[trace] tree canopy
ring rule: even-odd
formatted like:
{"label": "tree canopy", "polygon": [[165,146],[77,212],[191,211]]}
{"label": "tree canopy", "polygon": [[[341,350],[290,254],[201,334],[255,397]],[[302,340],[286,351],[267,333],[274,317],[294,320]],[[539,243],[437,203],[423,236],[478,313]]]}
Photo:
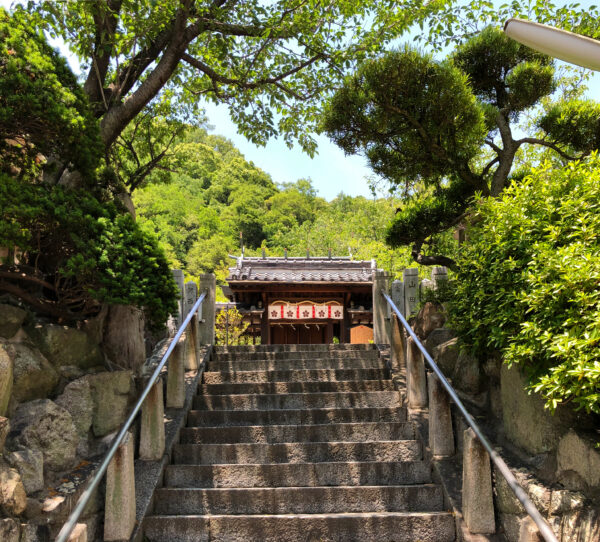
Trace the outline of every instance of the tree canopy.
{"label": "tree canopy", "polygon": [[387,53],[380,58],[364,62],[354,76],[348,77],[329,103],[322,124],[323,130],[347,153],[363,152],[373,169],[393,184],[404,188],[405,202],[399,209],[388,232],[388,240],[392,246],[413,243],[413,256],[420,263],[453,265],[447,257],[425,257],[420,250],[427,239],[457,223],[468,208],[471,197],[476,194],[498,196],[508,184],[517,152],[523,145],[538,145],[551,149],[564,159],[580,158],[597,148],[599,128],[596,104],[589,102],[557,102],[539,117],[536,128],[524,137],[517,137],[513,131],[520,116],[540,104],[542,99],[552,94],[557,83],[551,59],[510,39],[498,29],[490,26],[458,47],[447,59],[440,61],[409,47]]}

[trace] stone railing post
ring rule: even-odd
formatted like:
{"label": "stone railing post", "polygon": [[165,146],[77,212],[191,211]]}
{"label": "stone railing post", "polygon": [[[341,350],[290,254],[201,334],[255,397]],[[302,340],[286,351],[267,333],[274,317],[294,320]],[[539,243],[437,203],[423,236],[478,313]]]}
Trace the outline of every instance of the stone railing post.
{"label": "stone railing post", "polygon": [[443,267],[433,267],[431,274],[431,279],[433,283],[435,291],[442,288],[448,283],[448,277],[447,268],[442,266]]}
{"label": "stone railing post", "polygon": [[153,385],[142,406],[140,437],[139,453],[140,459],[150,461],[157,461],[161,459],[165,452],[164,402],[163,399],[163,386],[162,379],[159,377]]}
{"label": "stone railing post", "polygon": [[392,300],[403,316],[405,316],[404,286],[403,282],[399,280],[392,281],[391,292],[391,296]]}
{"label": "stone railing post", "polygon": [[216,291],[216,283],[215,274],[204,274],[200,275],[199,279],[200,292],[206,291],[207,294],[202,304],[201,312],[201,316],[199,328],[199,344],[204,345],[209,345],[214,344],[215,328],[215,313]]}
{"label": "stone railing post", "polygon": [[403,271],[404,292],[405,304],[404,315],[407,319],[416,312],[416,308],[418,303],[418,297],[419,283],[418,268],[408,268]]}
{"label": "stone railing post", "polygon": [[181,324],[183,320],[183,312],[184,308],[183,306],[184,284],[184,274],[182,270],[178,269],[172,269],[173,277],[177,285],[179,290],[178,305],[178,314],[172,316],[176,317],[177,327],[178,329]]}
{"label": "stone railing post", "polygon": [[381,294],[381,290],[388,291],[388,274],[382,270],[375,270],[373,273],[373,286],[372,290],[373,308],[373,322],[374,344],[390,344],[390,323],[388,317],[388,304]]}
{"label": "stone railing post", "polygon": [[407,351],[408,351],[407,360],[407,400],[410,408],[423,408],[427,407],[428,399],[427,395],[426,376],[424,362],[422,354],[412,338],[409,336]]}
{"label": "stone railing post", "polygon": [[[186,331],[189,337],[188,343],[187,354],[185,362],[185,370],[197,370],[200,364],[199,355],[199,338],[198,319],[195,314],[190,321]],[[184,315],[187,316],[192,309],[198,297],[196,282],[190,281],[185,284],[185,295],[184,299],[185,307]]]}
{"label": "stone railing post", "polygon": [[128,433],[117,450],[107,469],[106,480],[104,535],[104,541],[118,541],[129,540],[135,525],[136,509],[134,463],[134,441],[132,435]]}
{"label": "stone railing post", "polygon": [[186,333],[184,333],[174,348],[168,361],[167,382],[167,395],[166,404],[167,408],[183,408],[185,400],[185,366],[186,354],[188,343],[188,338]]}
{"label": "stone railing post", "polygon": [[429,444],[433,457],[447,457],[453,455],[455,450],[451,412],[449,396],[439,379],[434,373],[428,373],[429,409]]}
{"label": "stone railing post", "polygon": [[394,370],[399,370],[406,367],[406,339],[403,326],[395,313],[392,315],[390,324],[391,326],[390,338],[391,356],[391,363]]}
{"label": "stone railing post", "polygon": [[488,454],[471,428],[464,431],[463,460],[462,501],[464,519],[469,532],[476,534],[491,534],[495,532],[495,521],[492,488],[490,459]]}

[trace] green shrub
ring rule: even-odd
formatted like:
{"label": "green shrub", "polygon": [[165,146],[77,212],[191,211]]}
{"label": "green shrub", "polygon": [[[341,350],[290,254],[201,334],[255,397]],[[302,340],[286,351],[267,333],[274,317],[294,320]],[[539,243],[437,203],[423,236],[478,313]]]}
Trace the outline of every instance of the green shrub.
{"label": "green shrub", "polygon": [[552,411],[560,403],[570,402],[579,409],[600,414],[600,159],[595,154],[587,161],[568,165],[563,169],[553,169],[548,165],[533,170],[520,184],[509,187],[499,199],[486,199],[478,205],[479,220],[468,230],[468,242],[464,244],[459,257],[455,288],[450,308],[452,325],[465,345],[482,358],[491,350],[501,350],[507,364],[519,364],[529,377],[531,389],[541,394]]}
{"label": "green shrub", "polygon": [[[168,263],[155,238],[141,229],[130,215],[109,202],[101,202],[86,191],[30,184],[0,173],[0,246],[18,247],[23,253],[24,266],[19,271],[32,277],[43,277],[52,288],[47,288],[42,292],[36,291],[35,295],[73,319],[86,317],[98,310],[98,303],[129,304],[144,308],[150,325],[154,328],[162,326],[170,313],[175,313],[177,291]],[[28,284],[27,278],[20,279],[16,275],[11,284],[18,283],[21,288]]]}

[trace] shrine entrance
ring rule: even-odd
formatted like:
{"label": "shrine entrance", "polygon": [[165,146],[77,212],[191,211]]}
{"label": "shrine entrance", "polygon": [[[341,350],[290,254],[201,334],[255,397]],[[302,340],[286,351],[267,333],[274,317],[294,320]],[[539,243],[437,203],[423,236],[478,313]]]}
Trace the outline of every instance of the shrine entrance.
{"label": "shrine entrance", "polygon": [[327,344],[329,335],[328,330],[329,325],[321,323],[298,323],[294,324],[271,324],[271,344]]}

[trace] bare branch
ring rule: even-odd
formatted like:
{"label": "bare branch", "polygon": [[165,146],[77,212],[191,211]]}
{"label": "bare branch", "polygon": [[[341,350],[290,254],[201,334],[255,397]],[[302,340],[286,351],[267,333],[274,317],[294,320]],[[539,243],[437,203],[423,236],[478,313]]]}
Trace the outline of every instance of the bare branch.
{"label": "bare branch", "polygon": [[556,143],[543,139],[531,137],[526,137],[516,141],[516,144],[520,145],[525,143],[530,144],[535,144],[547,147],[555,151],[562,157],[566,159],[571,161],[580,159],[585,157],[588,153],[583,153],[579,156],[574,156],[570,155],[561,149]]}

